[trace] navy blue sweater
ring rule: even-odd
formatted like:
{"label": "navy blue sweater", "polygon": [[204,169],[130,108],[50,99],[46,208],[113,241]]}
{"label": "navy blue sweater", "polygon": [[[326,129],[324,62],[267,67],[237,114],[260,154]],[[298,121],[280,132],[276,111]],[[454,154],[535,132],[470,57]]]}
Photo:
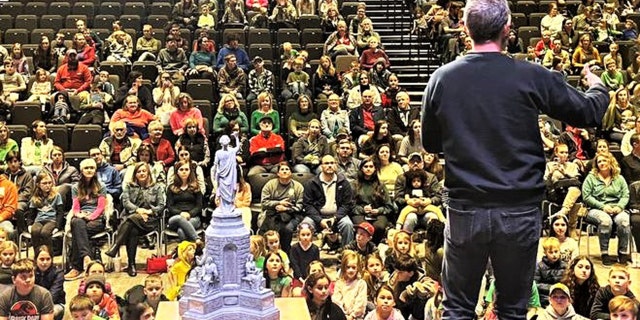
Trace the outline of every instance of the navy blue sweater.
{"label": "navy blue sweater", "polygon": [[544,188],[543,177],[545,161],[537,120],[539,114],[543,113],[577,127],[588,127],[599,126],[609,101],[607,90],[603,85],[595,85],[585,93],[579,92],[564,81],[560,73],[550,71],[538,65],[513,59],[500,53],[471,53],[436,70],[430,78],[423,97],[423,143],[430,152],[444,152],[446,161],[445,186],[449,192],[449,197],[461,203],[485,206],[504,205],[506,199],[511,206],[531,204],[541,201]]}

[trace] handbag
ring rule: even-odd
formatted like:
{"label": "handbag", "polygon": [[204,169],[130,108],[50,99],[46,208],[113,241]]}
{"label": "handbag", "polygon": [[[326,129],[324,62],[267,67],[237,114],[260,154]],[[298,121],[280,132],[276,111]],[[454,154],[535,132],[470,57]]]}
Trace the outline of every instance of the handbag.
{"label": "handbag", "polygon": [[171,259],[171,255],[161,256],[152,255],[151,257],[147,258],[146,273],[151,274],[162,273],[167,272],[168,269],[167,262],[168,259]]}

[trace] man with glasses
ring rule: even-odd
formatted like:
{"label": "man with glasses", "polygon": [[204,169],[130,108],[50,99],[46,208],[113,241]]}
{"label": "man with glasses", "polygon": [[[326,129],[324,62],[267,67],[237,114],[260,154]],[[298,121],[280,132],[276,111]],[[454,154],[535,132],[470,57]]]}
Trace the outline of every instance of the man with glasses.
{"label": "man with glasses", "polygon": [[127,129],[125,121],[115,121],[110,126],[111,136],[103,139],[98,148],[102,151],[103,156],[107,157],[107,161],[111,164],[119,171],[123,171],[128,166],[134,164],[138,148],[141,142],[139,139],[134,139],[128,136],[127,135]]}
{"label": "man with glasses", "polygon": [[352,211],[354,194],[350,184],[342,174],[337,173],[336,159],[330,155],[326,155],[321,160],[321,173],[312,179],[305,185],[303,203],[306,216],[302,222],[314,225],[316,230],[330,233],[337,231],[341,236],[341,243],[343,247],[350,243],[354,238],[354,232],[352,220],[349,215]]}
{"label": "man with glasses", "polygon": [[100,181],[104,186],[109,194],[115,199],[119,199],[120,195],[122,192],[122,175],[124,174],[124,170],[120,173],[115,167],[104,160],[104,156],[99,148],[91,148],[89,151],[89,155],[96,163],[96,173]]}

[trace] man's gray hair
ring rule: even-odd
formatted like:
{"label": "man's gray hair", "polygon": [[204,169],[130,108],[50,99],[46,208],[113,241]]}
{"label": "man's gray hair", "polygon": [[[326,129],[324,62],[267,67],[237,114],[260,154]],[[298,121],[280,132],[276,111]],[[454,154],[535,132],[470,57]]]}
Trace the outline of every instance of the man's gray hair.
{"label": "man's gray hair", "polygon": [[469,31],[471,37],[475,43],[483,43],[498,40],[504,27],[509,21],[511,13],[506,0],[469,0],[466,5],[463,18],[465,25]]}

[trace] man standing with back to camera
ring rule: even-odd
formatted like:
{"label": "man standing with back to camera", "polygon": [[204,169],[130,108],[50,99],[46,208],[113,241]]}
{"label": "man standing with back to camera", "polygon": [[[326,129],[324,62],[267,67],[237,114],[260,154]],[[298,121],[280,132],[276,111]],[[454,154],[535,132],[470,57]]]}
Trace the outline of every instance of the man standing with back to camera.
{"label": "man standing with back to camera", "polygon": [[590,87],[586,93],[581,93],[565,83],[561,74],[530,63],[516,60],[502,54],[511,25],[509,8],[506,0],[469,0],[464,11],[464,25],[473,42],[473,48],[467,55],[436,70],[430,78],[423,97],[423,141],[430,152],[444,151],[446,162],[446,175],[445,186],[448,193],[447,211],[448,219],[445,231],[445,255],[443,264],[444,312],[443,319],[475,319],[475,309],[482,277],[489,258],[495,271],[497,298],[497,312],[500,319],[526,319],[527,304],[532,284],[541,225],[540,203],[544,192],[543,176],[545,161],[537,120],[540,112],[578,127],[598,127],[609,102],[607,91],[599,78],[585,68],[584,72]]}

